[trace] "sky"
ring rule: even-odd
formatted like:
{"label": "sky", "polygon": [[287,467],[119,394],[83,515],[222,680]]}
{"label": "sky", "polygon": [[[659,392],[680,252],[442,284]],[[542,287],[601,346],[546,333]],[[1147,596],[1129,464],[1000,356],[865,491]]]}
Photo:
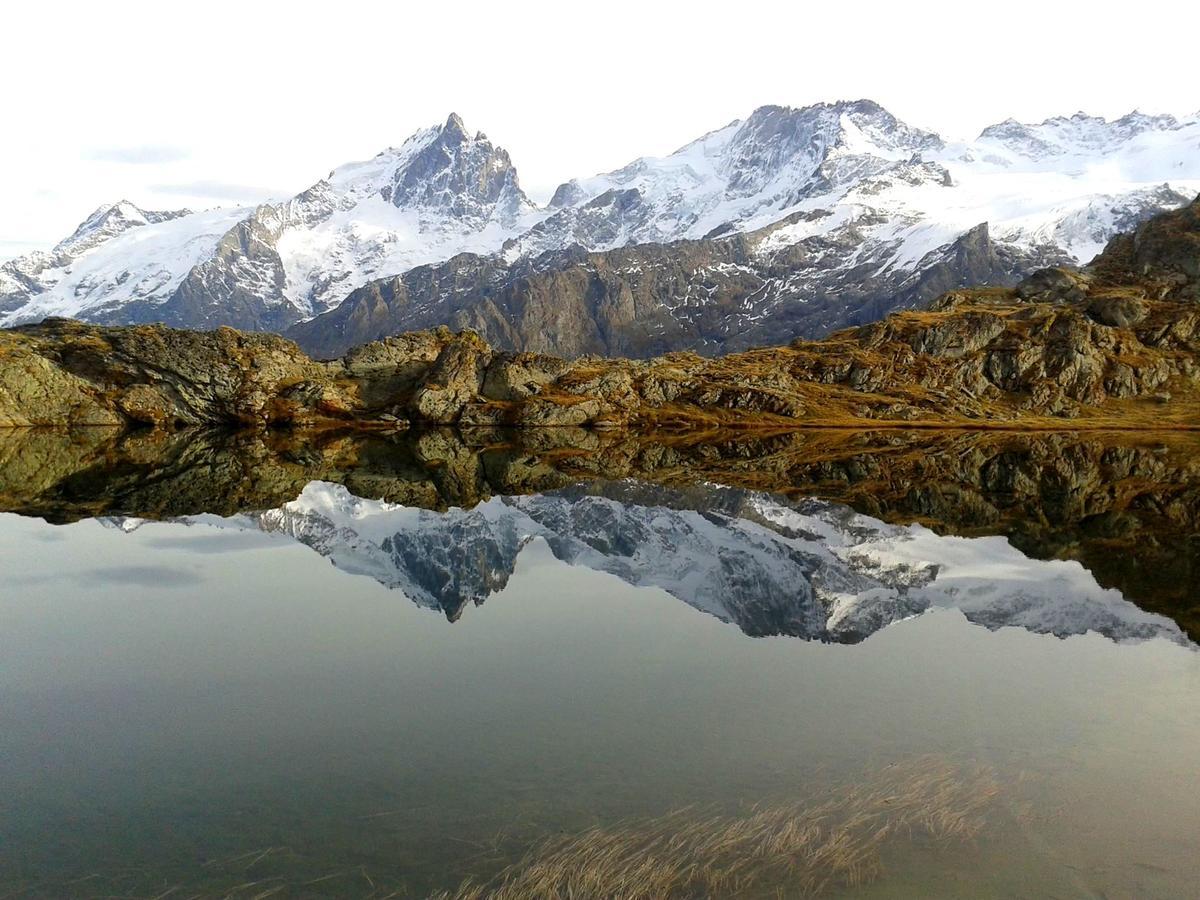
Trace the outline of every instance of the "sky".
{"label": "sky", "polygon": [[1114,118],[1133,109],[1188,115],[1200,110],[1191,41],[1200,31],[1200,4],[1140,0],[1131,16],[1130,5],[1016,0],[984,5],[957,2],[721,3],[608,0],[602,3],[542,2],[338,3],[272,2],[38,2],[15,0],[6,6],[0,66],[0,112],[6,125],[0,145],[0,259],[54,244],[100,205],[125,198],[149,210],[244,205],[295,194],[346,161],[367,158],[455,112],[510,152],[528,194],[544,202],[562,180],[617,168],[640,155],[662,155],[765,104],[799,106],[828,100],[871,98],[904,120],[951,138],[971,138],[987,125],[1011,117],[1027,122],[1082,111]]}

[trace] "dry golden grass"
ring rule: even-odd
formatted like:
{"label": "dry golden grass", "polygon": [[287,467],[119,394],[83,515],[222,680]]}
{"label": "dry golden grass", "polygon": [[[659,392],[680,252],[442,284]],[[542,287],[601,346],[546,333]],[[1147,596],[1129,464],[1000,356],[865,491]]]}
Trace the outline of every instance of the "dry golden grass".
{"label": "dry golden grass", "polygon": [[883,869],[882,854],[889,841],[921,836],[941,844],[971,841],[986,826],[986,814],[1000,791],[993,774],[985,769],[960,767],[939,759],[928,758],[889,767],[865,781],[843,786],[812,802],[757,806],[740,815],[700,814],[687,809],[654,819],[626,822],[545,840],[487,883],[464,882],[458,888],[433,895],[432,900],[579,900],[620,897],[626,900],[667,900],[690,897],[815,896],[836,888],[859,886],[879,877]]}

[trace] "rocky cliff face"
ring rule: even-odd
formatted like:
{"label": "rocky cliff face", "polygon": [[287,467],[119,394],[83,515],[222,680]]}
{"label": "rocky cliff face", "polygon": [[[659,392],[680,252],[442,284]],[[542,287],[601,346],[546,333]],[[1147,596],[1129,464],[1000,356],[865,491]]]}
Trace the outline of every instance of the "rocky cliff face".
{"label": "rocky cliff face", "polygon": [[849,234],[843,240],[811,239],[773,251],[763,250],[784,224],[725,239],[641,244],[600,253],[574,248],[508,264],[497,258],[465,254],[435,266],[422,267],[354,290],[336,310],[291,328],[286,334],[315,356],[332,357],[355,345],[397,333],[446,325],[478,332],[497,347],[576,356],[599,354],[646,358],[684,348],[711,356],[828,332],[849,325],[877,320],[891,310],[919,308],[946,290],[973,284],[1012,285],[1023,275],[1065,259],[1053,250],[1020,251],[992,241],[985,223],[929,253],[916,272],[893,267],[889,255],[865,253]]}
{"label": "rocky cliff face", "polygon": [[481,133],[472,138],[459,115],[451,114],[435,139],[427,143],[402,167],[393,171],[389,183],[380,188],[382,198],[398,208],[439,209],[453,218],[482,227],[493,219],[514,226],[525,207],[530,205],[519,185],[516,171],[506,151],[493,145]]}

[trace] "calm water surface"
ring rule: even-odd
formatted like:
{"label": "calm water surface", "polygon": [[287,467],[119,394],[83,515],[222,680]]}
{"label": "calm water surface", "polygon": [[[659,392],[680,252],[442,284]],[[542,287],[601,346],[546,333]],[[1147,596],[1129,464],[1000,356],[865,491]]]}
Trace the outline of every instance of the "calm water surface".
{"label": "calm water surface", "polygon": [[[1131,599],[1127,567],[1104,579],[1077,560],[1122,546],[1094,506],[1047,532],[1073,535],[1074,551],[1029,555],[1002,529],[910,527],[902,512],[889,525],[839,502],[687,484],[611,481],[486,497],[439,511],[379,500],[340,481],[315,480],[274,508],[214,508],[158,522],[125,512],[54,525],[34,515],[0,514],[0,896],[424,896],[472,877],[485,881],[551,837],[648,820],[688,807],[695,816],[743,816],[750,805],[814,804],[908,766],[984,774],[995,789],[969,836],[938,838],[910,828],[878,843],[879,869],[856,885],[834,878],[828,894],[871,897],[945,896],[1190,897],[1200,882],[1200,658],[1186,618],[1154,612],[1154,597]],[[1177,516],[1174,534],[1155,517],[1154,543],[1171,559],[1195,546],[1191,521]],[[787,880],[759,882],[736,893],[794,896]],[[60,481],[8,508],[64,500]],[[1111,467],[1099,495],[1118,496],[1126,482]],[[1148,530],[1140,505],[1127,500],[1120,512]]]}

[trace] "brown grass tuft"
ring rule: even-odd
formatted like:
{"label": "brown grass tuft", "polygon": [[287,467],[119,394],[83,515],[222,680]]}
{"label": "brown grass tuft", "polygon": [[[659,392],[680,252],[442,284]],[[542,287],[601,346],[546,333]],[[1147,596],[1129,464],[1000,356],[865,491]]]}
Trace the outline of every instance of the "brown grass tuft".
{"label": "brown grass tuft", "polygon": [[943,844],[970,841],[985,827],[985,814],[1000,790],[990,770],[965,769],[938,759],[927,758],[889,767],[871,778],[836,789],[814,802],[757,806],[737,815],[701,814],[685,809],[657,818],[595,827],[580,833],[547,839],[486,883],[467,881],[455,889],[435,894],[430,900],[577,900],[619,897],[629,900],[660,900],[704,896],[814,896],[836,888],[861,886],[882,873],[882,850],[891,839],[921,837]]}

